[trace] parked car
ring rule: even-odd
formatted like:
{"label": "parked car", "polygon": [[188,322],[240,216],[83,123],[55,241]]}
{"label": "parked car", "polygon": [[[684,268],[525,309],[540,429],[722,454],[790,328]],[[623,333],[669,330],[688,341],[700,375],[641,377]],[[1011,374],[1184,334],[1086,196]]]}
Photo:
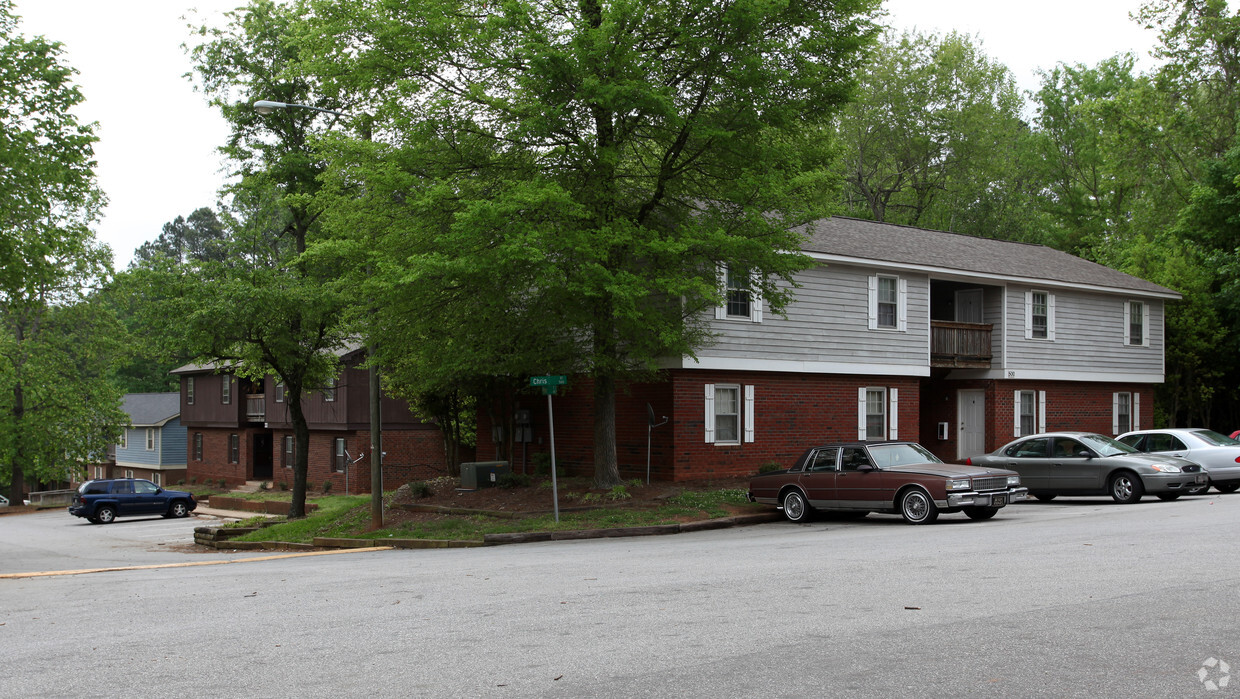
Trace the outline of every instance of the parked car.
{"label": "parked car", "polygon": [[840,442],[809,448],[790,469],[759,474],[750,479],[749,501],[778,505],[788,520],[795,522],[807,520],[816,511],[834,511],[863,516],[870,512],[900,514],[908,524],[934,523],[940,513],[964,512],[970,519],[983,520],[993,517],[999,509],[1026,496],[1017,473],[1005,469],[945,464],[921,445],[911,442]]}
{"label": "parked car", "polygon": [[1238,430],[1231,433],[1230,438],[1233,439],[1240,439],[1240,430]]}
{"label": "parked car", "polygon": [[1030,494],[1044,502],[1060,495],[1109,495],[1119,503],[1135,503],[1147,492],[1165,500],[1174,500],[1194,487],[1206,484],[1208,476],[1201,466],[1189,460],[1168,455],[1143,453],[1124,443],[1103,435],[1084,432],[1053,432],[1021,437],[989,454],[971,457],[966,461],[974,465],[1010,469],[1019,473]]}
{"label": "parked car", "polygon": [[9,505],[9,501],[6,496],[0,495],[0,507],[6,507]]}
{"label": "parked car", "polygon": [[1166,429],[1132,431],[1119,436],[1118,440],[1142,452],[1166,454],[1187,459],[1202,466],[1207,472],[1209,483],[1194,493],[1204,493],[1211,484],[1222,493],[1230,493],[1240,489],[1240,441],[1207,429],[1191,428],[1168,428]]}
{"label": "parked car", "polygon": [[67,509],[71,515],[84,518],[93,523],[111,523],[116,517],[158,514],[167,517],[185,517],[198,506],[192,494],[184,491],[166,490],[145,479],[107,479],[87,481],[79,487],[77,500]]}

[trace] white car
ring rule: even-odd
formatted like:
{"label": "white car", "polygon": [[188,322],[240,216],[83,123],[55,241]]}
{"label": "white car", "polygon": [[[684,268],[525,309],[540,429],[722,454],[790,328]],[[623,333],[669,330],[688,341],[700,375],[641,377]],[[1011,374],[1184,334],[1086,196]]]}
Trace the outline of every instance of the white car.
{"label": "white car", "polygon": [[[1164,454],[1181,457],[1197,463],[1208,472],[1209,483],[1222,493],[1231,493],[1240,488],[1240,441],[1207,429],[1195,428],[1169,428],[1165,429],[1132,431],[1121,435],[1116,439],[1143,452]],[[1206,492],[1208,486],[1193,493],[1198,494]]]}
{"label": "white car", "polygon": [[6,496],[0,495],[0,507],[6,507],[9,505],[9,501]]}

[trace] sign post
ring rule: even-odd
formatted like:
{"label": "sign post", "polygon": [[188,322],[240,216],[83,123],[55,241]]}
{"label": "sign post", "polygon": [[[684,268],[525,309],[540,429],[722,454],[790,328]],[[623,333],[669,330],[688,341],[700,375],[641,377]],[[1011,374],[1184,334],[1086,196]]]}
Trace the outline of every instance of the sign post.
{"label": "sign post", "polygon": [[552,404],[552,398],[558,387],[567,383],[567,377],[562,375],[543,376],[531,377],[530,382],[530,387],[541,387],[547,397],[550,437],[551,459],[551,469],[553,488],[553,499],[555,522],[559,523],[557,468],[555,454],[554,422]]}

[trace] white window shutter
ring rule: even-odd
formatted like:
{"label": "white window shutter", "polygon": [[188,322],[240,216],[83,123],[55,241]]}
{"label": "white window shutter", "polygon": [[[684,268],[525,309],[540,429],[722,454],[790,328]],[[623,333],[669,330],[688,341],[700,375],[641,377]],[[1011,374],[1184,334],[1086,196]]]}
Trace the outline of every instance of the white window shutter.
{"label": "white window shutter", "polygon": [[1024,316],[1025,326],[1025,339],[1032,339],[1032,298],[1033,294],[1032,290],[1026,290],[1025,295],[1025,312]]}
{"label": "white window shutter", "polygon": [[715,439],[715,386],[709,383],[705,385],[705,419],[704,421],[705,443],[714,443]]}
{"label": "white window shutter", "polygon": [[1055,339],[1055,295],[1047,292],[1047,338],[1053,342]]}
{"label": "white window shutter", "polygon": [[1046,432],[1046,391],[1038,391],[1038,402],[1037,429],[1040,434]]}
{"label": "white window shutter", "polygon": [[893,387],[889,389],[889,413],[888,417],[889,433],[886,438],[893,440],[899,439],[898,434],[898,389]]}
{"label": "white window shutter", "polygon": [[[898,289],[897,326],[899,331],[907,331],[907,300],[908,286],[907,279],[898,278]],[[896,439],[893,435],[892,439]]]}
{"label": "white window shutter", "polygon": [[1111,434],[1116,435],[1120,434],[1119,427],[1119,393],[1113,393],[1113,412],[1112,429]]}
{"label": "white window shutter", "polygon": [[761,323],[763,319],[763,301],[760,288],[758,283],[759,279],[757,275],[751,275],[750,283],[751,305],[751,321],[757,323]]}
{"label": "white window shutter", "polygon": [[867,438],[866,401],[866,396],[867,390],[865,386],[858,389],[859,396],[858,429],[858,439],[864,442]]}
{"label": "white window shutter", "polygon": [[1124,344],[1127,345],[1133,344],[1131,334],[1131,302],[1126,300],[1122,302],[1124,311],[1123,314],[1123,330]]}
{"label": "white window shutter", "polygon": [[1021,437],[1021,391],[1017,389],[1014,393],[1014,426],[1013,437]]}
{"label": "white window shutter", "polygon": [[1149,303],[1143,303],[1142,306],[1143,317],[1142,330],[1143,332],[1142,345],[1146,347],[1150,347],[1150,308]]}
{"label": "white window shutter", "polygon": [[875,274],[868,278],[868,327],[872,330],[878,328],[878,278]]}
{"label": "white window shutter", "polygon": [[752,385],[744,385],[744,442],[755,442],[755,417],[754,413],[755,399],[755,387]]}
{"label": "white window shutter", "polygon": [[1133,392],[1132,397],[1132,429],[1136,430],[1140,429],[1140,392]]}
{"label": "white window shutter", "polygon": [[715,312],[715,318],[718,320],[726,319],[727,315],[728,290],[727,287],[727,265],[720,262],[717,266],[717,281],[722,294],[722,304],[716,307]]}

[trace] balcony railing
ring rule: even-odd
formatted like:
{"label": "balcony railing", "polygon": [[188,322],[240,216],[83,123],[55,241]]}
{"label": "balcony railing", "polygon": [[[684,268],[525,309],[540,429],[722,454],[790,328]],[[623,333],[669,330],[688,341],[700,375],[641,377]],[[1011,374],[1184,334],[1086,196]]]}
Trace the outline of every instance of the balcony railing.
{"label": "balcony railing", "polygon": [[265,394],[248,394],[246,397],[246,415],[247,421],[254,422],[261,422],[265,421]]}
{"label": "balcony railing", "polygon": [[992,324],[986,324],[940,321],[931,321],[931,367],[967,368],[990,368],[992,359],[991,340]]}

